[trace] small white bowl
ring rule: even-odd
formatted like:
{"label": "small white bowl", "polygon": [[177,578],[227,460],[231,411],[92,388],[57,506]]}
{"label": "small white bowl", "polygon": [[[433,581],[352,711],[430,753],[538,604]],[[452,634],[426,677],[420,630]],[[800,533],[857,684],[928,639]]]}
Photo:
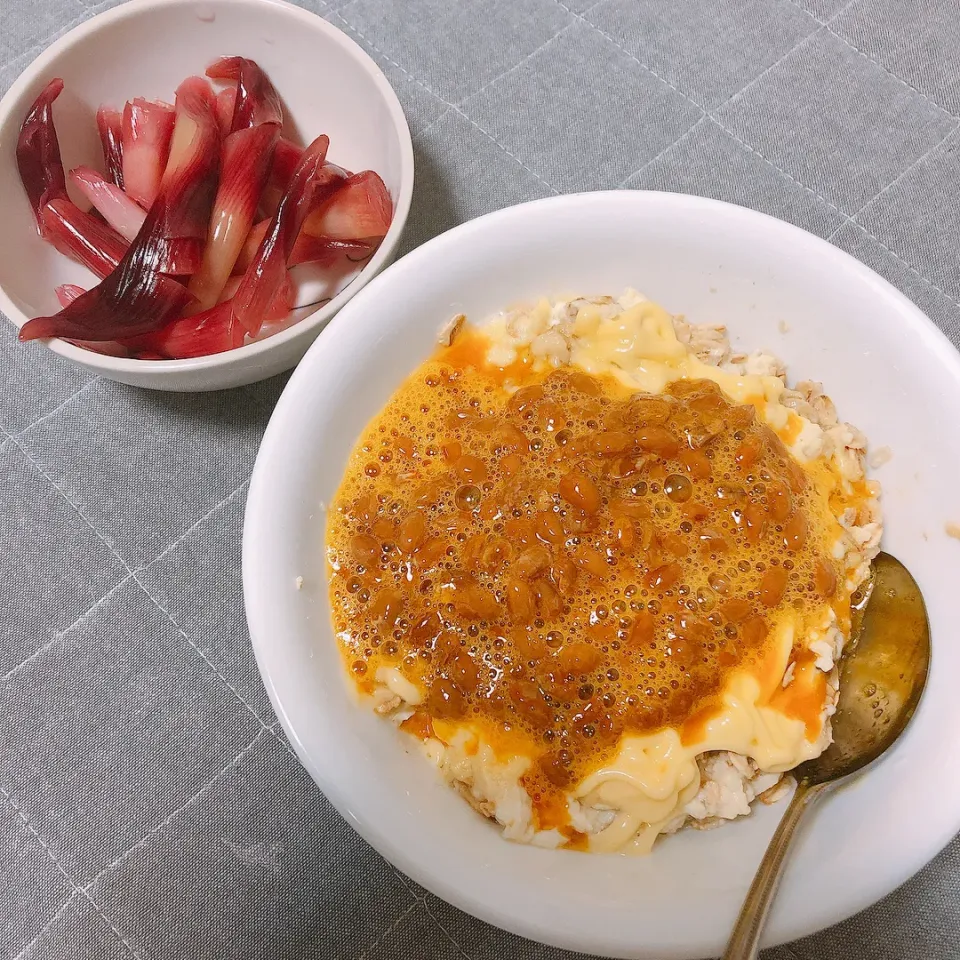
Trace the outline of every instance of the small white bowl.
{"label": "small white bowl", "polygon": [[437,895],[486,920],[559,947],[618,957],[685,960],[719,953],[784,804],[758,808],[751,817],[710,832],[687,831],[659,842],[649,857],[601,856],[508,844],[437,776],[410,740],[355,700],[330,626],[324,551],[325,504],[332,500],[351,449],[365,424],[434,347],[438,329],[459,311],[476,320],[513,303],[546,295],[619,293],[629,284],[691,321],[726,323],[738,348],[770,350],[787,361],[790,378],[822,380],[841,416],[864,429],[874,447],[890,446],[894,457],[879,470],[886,519],[885,548],[907,564],[923,588],[933,629],[933,667],[927,692],[912,726],[888,758],[821,806],[799,839],[767,930],[768,944],[800,937],[846,917],[892,891],[942,848],[960,827],[960,702],[954,686],[960,671],[960,618],[955,595],[960,543],[945,534],[945,521],[960,521],[955,477],[960,476],[960,356],[931,322],[890,285],[846,254],[799,229],[746,209],[688,196],[631,191],[552,198],[497,212],[450,231],[409,254],[366,288],[340,314],[292,376],[265,434],[248,496],[243,549],[243,578],[247,616],[258,663],[278,715],[303,764],[347,820],[389,860]]}
{"label": "small white bowl", "polygon": [[301,321],[270,337],[227,353],[189,360],[143,361],[102,356],[58,340],[23,345],[22,350],[48,349],[106,378],[142,387],[180,391],[212,390],[242,385],[270,377],[295,365],[332,316],[392,259],[409,211],[413,184],[413,152],[409,131],[400,103],[381,70],[351,39],[318,16],[279,0],[134,0],[84,22],[51,45],[20,76],[0,102],[0,209],[5,213],[0,239],[0,308],[18,328],[32,317],[57,311],[55,287],[66,282],[88,287],[96,282],[92,275],[40,239],[16,167],[15,146],[24,115],[40,90],[52,77],[61,76],[66,87],[53,108],[66,170],[82,164],[104,168],[94,115],[101,102],[120,106],[135,95],[171,101],[177,85],[190,74],[200,74],[219,55],[242,55],[256,60],[268,74],[285,103],[285,132],[308,142],[323,132],[330,136],[329,160],[352,170],[373,169],[383,178],[394,202],[394,218],[385,240],[360,273],[325,306],[300,309]]}

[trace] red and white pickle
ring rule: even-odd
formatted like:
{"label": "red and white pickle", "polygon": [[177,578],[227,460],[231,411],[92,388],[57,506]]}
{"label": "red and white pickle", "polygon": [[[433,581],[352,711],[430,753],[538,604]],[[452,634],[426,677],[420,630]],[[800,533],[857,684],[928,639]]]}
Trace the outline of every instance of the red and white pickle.
{"label": "red and white pickle", "polygon": [[308,262],[333,274],[358,269],[383,240],[392,219],[392,201],[382,179],[371,170],[353,174],[325,160],[330,139],[323,134],[303,149],[280,135],[283,119],[280,97],[254,60],[225,56],[207,68],[206,76],[225,85],[217,93],[205,77],[189,77],[177,88],[175,106],[136,98],[119,111],[103,105],[96,113],[106,174],[81,166],[70,172],[69,181],[92,206],[87,213],[70,199],[53,117],[53,104],[64,87],[61,79],[50,80],[23,121],[17,146],[18,169],[42,237],[95,274],[102,281],[88,291],[72,284],[57,289],[60,312],[28,321],[19,332],[21,341],[59,336],[87,349],[110,355],[151,360],[197,357],[227,351],[272,331],[292,313],[295,292],[288,269]]}

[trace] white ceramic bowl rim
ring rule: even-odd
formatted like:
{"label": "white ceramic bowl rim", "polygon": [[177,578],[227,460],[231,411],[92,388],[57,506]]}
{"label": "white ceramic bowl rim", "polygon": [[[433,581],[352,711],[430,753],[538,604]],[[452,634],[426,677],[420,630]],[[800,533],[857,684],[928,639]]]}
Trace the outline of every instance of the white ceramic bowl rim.
{"label": "white ceramic bowl rim", "polygon": [[[457,888],[449,875],[439,876],[404,839],[387,834],[378,823],[357,818],[352,799],[337,780],[337,770],[326,764],[324,757],[309,753],[300,737],[306,726],[302,708],[291,703],[296,720],[287,709],[287,690],[283,672],[283,647],[271,616],[272,593],[262,585],[270,577],[269,558],[259,547],[271,522],[272,500],[277,496],[269,476],[282,466],[287,439],[283,435],[283,423],[300,402],[302,392],[318,371],[335,363],[342,341],[364,326],[366,309],[405,275],[415,276],[423,264],[441,262],[445,249],[456,241],[469,248],[471,237],[496,227],[504,236],[535,207],[541,211],[579,203],[607,205],[607,213],[628,202],[668,205],[726,222],[762,227],[768,238],[782,238],[793,250],[810,253],[820,263],[852,276],[892,303],[911,335],[947,369],[945,375],[960,383],[960,356],[945,335],[908,299],[877,274],[841,250],[799,228],[747,208],[687,195],[632,190],[545,198],[491,213],[446,232],[411,252],[370,283],[332,322],[323,337],[314,343],[282,394],[266,431],[252,476],[247,502],[243,542],[243,584],[247,618],[256,658],[271,702],[299,758],[333,804],[365,839],[414,880],[470,913],[524,935],[550,940],[543,930],[514,915],[508,916]],[[813,915],[792,917],[778,924],[773,943],[793,939],[842,920],[883,897],[914,874],[947,844],[960,827],[960,809],[940,802],[935,813],[925,817],[918,843],[882,877],[869,876],[839,904],[819,905]],[[621,935],[612,933],[601,942],[567,933],[558,946],[619,957],[629,948]],[[686,948],[673,949],[661,943],[662,955],[691,957]]]}
{"label": "white ceramic bowl rim", "polygon": [[[356,294],[379,270],[392,254],[405,224],[412,200],[414,159],[408,124],[396,94],[377,64],[354,40],[319,16],[285,0],[232,0],[236,6],[275,6],[304,21],[310,28],[322,30],[333,41],[348,50],[367,68],[385,102],[397,133],[401,151],[401,189],[394,201],[393,218],[389,230],[375,253],[345,288],[318,310],[282,331],[225,353],[187,359],[158,361],[133,359],[97,354],[97,365],[107,377],[112,373],[134,373],[160,364],[164,373],[198,371],[219,366],[241,354],[245,358],[253,358],[301,334],[305,328],[323,322]],[[50,66],[60,53],[111,23],[135,17],[143,10],[166,6],[181,6],[191,0],[130,0],[96,15],[72,29],[45,49],[18,78],[0,101],[0,116],[6,113],[8,104],[18,99]],[[60,339],[53,339],[46,343],[52,351],[67,358],[83,360],[90,355],[88,351]],[[20,314],[20,310],[0,287],[0,311],[12,318]]]}

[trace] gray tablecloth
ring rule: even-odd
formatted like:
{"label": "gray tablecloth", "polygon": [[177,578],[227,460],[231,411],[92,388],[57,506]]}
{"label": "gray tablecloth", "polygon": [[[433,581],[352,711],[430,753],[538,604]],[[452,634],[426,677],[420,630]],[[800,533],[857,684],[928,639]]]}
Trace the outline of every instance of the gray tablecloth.
{"label": "gray tablecloth", "polygon": [[[383,862],[333,811],[287,749],[256,672],[241,610],[239,541],[247,478],[283,378],[235,392],[201,396],[149,394],[90,377],[40,349],[20,348],[6,322],[0,332],[0,955],[9,958],[432,960],[558,957],[558,953],[486,927],[428,894]],[[960,17],[954,0],[471,0],[307,0],[306,4],[355,38],[381,65],[405,105],[417,153],[417,186],[405,249],[463,220],[514,202],[562,192],[619,187],[688,191],[755,207],[826,237],[899,286],[957,342],[960,338]],[[769,952],[768,960],[948,960],[960,951],[960,845],[956,844],[886,902],[827,933]],[[3,0],[0,4],[0,88],[5,89],[52,38],[105,7],[76,0]]]}

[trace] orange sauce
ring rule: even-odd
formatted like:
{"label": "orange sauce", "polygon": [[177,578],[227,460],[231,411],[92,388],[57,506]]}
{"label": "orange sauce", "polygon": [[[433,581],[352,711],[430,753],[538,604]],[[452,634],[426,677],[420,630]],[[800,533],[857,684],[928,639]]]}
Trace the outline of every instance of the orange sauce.
{"label": "orange sauce", "polygon": [[819,718],[825,701],[827,675],[815,667],[816,656],[808,651],[804,651],[796,658],[794,673],[791,683],[786,687],[778,686],[768,700],[770,706],[787,716],[801,720],[805,723],[807,738],[813,741],[820,732]]}
{"label": "orange sauce", "polygon": [[[750,404],[733,405],[710,380],[676,381],[661,395],[631,393],[613,378],[591,376],[572,368],[538,372],[526,354],[505,370],[486,364],[487,339],[469,328],[410,377],[367,428],[351,458],[328,519],[332,617],[347,665],[358,684],[366,687],[384,665],[398,670],[424,694],[423,702],[404,727],[419,737],[429,737],[434,720],[470,723],[503,755],[526,754],[533,760],[524,780],[542,822],[554,823],[564,791],[612,757],[622,736],[675,727],[692,741],[714,712],[730,671],[746,668],[764,674],[776,622],[821,611],[836,594],[844,572],[831,554],[836,524],[812,481]],[[779,691],[779,677],[762,684],[774,701],[812,728],[822,709],[823,692],[798,664],[798,690]]]}

